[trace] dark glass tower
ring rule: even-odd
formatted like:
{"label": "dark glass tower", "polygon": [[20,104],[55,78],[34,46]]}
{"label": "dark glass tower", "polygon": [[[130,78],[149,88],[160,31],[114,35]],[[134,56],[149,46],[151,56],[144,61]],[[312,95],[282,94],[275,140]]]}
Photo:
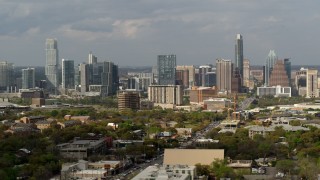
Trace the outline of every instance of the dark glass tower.
{"label": "dark glass tower", "polygon": [[235,66],[236,70],[238,70],[241,77],[242,79],[243,77],[243,58],[244,60],[243,53],[243,41],[242,36],[241,34],[237,34],[236,36],[235,53]]}
{"label": "dark glass tower", "polygon": [[158,55],[157,66],[158,64],[158,84],[161,85],[175,85],[176,75],[175,69],[176,65],[176,55]]}

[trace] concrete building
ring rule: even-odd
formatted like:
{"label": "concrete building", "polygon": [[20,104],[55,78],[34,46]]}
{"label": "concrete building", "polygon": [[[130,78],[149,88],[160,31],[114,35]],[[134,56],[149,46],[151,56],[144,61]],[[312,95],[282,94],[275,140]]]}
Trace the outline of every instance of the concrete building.
{"label": "concrete building", "polygon": [[73,142],[69,143],[58,144],[57,147],[60,151],[60,155],[65,158],[76,159],[80,160],[81,159],[87,158],[93,155],[105,154],[107,150],[107,142],[105,138],[103,138],[96,140],[85,140],[77,139],[75,138]]}
{"label": "concrete building", "polygon": [[35,69],[33,68],[28,68],[26,69],[22,69],[22,89],[26,89],[35,88]]}
{"label": "concrete building", "polygon": [[189,100],[191,104],[201,104],[206,100],[217,96],[217,92],[216,89],[209,87],[192,87],[189,93]]}
{"label": "concrete building", "polygon": [[55,95],[58,94],[59,78],[59,64],[58,60],[59,58],[57,40],[55,39],[46,39],[45,49],[46,53],[46,63],[45,72],[47,83],[47,89],[50,93]]}
{"label": "concrete building", "polygon": [[176,164],[184,165],[193,166],[198,163],[202,164],[203,165],[209,165],[216,159],[220,160],[224,159],[224,149],[165,149],[164,155],[164,159],[163,163],[165,166],[168,165],[178,165]]}
{"label": "concrete building", "polygon": [[270,95],[276,97],[291,97],[291,87],[274,86],[270,87],[258,87],[257,90],[257,96],[262,97],[262,96],[266,96]]}
{"label": "concrete building", "polygon": [[71,89],[75,89],[75,73],[74,64],[74,60],[62,59],[62,87],[64,90]]}
{"label": "concrete building", "polygon": [[218,91],[223,91],[229,93],[231,93],[231,88],[232,74],[233,66],[231,60],[217,59],[216,62],[216,73],[217,81],[216,79],[217,87]]}
{"label": "concrete building", "polygon": [[158,55],[157,63],[158,71],[158,84],[161,85],[175,85],[175,81],[176,79],[175,75],[176,75],[175,71],[176,65],[176,55]]}
{"label": "concrete building", "polygon": [[179,85],[150,85],[148,89],[148,99],[153,102],[155,103],[155,107],[157,104],[162,104],[181,105],[183,102],[182,96],[183,94],[182,87]]}
{"label": "concrete building", "polygon": [[178,85],[182,85],[184,89],[187,88],[189,88],[189,71],[187,70],[176,70],[176,84]]}
{"label": "concrete building", "polygon": [[307,71],[309,70],[302,67],[300,70],[296,71],[295,76],[295,88],[300,96],[305,96],[307,92],[306,88],[307,86]]}
{"label": "concrete building", "polygon": [[243,78],[242,76],[243,80],[243,86],[248,87],[250,87],[250,63],[249,59],[244,59],[243,64]]}
{"label": "concrete building", "polygon": [[140,96],[139,92],[135,91],[123,91],[118,93],[118,110],[121,111],[125,110],[126,109],[139,110],[140,108]]}
{"label": "concrete building", "polygon": [[319,97],[318,80],[318,70],[314,69],[309,69],[307,70],[306,79],[306,97],[310,98]]}
{"label": "concrete building", "polygon": [[98,58],[94,55],[93,54],[91,51],[88,56],[88,64],[94,64],[98,62],[97,59]]}
{"label": "concrete building", "polygon": [[196,166],[180,165],[163,166],[157,165],[153,165],[155,166],[149,166],[133,178],[132,180],[148,180],[152,179],[157,180],[193,180],[197,178]]}
{"label": "concrete building", "polygon": [[195,67],[192,65],[188,66],[185,65],[181,66],[176,66],[176,70],[178,71],[179,70],[186,70],[188,71],[189,79],[188,77],[189,82],[188,86],[184,87],[187,88],[189,88],[195,85]]}
{"label": "concrete building", "polygon": [[230,107],[231,105],[231,100],[224,98],[211,98],[203,101],[204,105],[204,109],[206,110],[213,111],[222,111],[226,108]]}

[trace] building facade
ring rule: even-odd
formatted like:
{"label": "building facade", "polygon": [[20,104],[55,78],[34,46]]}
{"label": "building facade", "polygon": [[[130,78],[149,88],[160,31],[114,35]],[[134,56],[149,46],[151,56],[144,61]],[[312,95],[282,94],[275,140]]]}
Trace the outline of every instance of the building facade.
{"label": "building facade", "polygon": [[264,82],[265,86],[269,86],[269,79],[275,63],[278,58],[274,50],[270,50],[270,51],[267,58],[265,67],[264,76]]}
{"label": "building facade", "polygon": [[58,94],[58,88],[59,82],[58,71],[59,61],[58,63],[59,56],[58,51],[57,40],[55,39],[46,39],[46,49],[45,47],[46,55],[46,65],[45,72],[47,83],[47,90],[52,94]]}
{"label": "building facade", "polygon": [[217,59],[216,62],[216,78],[217,76],[216,84],[218,91],[224,91],[230,93],[231,91],[231,86],[233,66],[231,60],[219,59]]}
{"label": "building facade", "polygon": [[34,88],[35,86],[35,69],[33,68],[29,68],[25,69],[22,69],[22,89],[27,89]]}
{"label": "building facade", "polygon": [[307,70],[306,83],[306,97],[310,98],[319,97],[318,80],[318,70],[314,69],[309,69]]}
{"label": "building facade", "polygon": [[178,85],[150,85],[148,89],[148,99],[156,104],[164,104],[181,105],[183,101],[183,95],[182,86]]}
{"label": "building facade", "polygon": [[62,88],[65,89],[74,89],[75,87],[75,75],[74,60],[72,60],[62,59]]}
{"label": "building facade", "polygon": [[176,61],[176,55],[158,55],[157,65],[158,67],[158,84],[161,85],[175,85],[175,81],[176,79],[175,75]]}
{"label": "building facade", "polygon": [[176,70],[187,70],[189,75],[189,83],[187,87],[184,88],[189,88],[195,85],[195,67],[193,65],[187,66],[188,65],[184,65],[182,66],[176,66]]}
{"label": "building facade", "polygon": [[0,91],[3,92],[10,92],[10,89],[14,88],[14,81],[13,77],[14,71],[14,67],[13,63],[9,63],[6,61],[1,61],[0,64]]}
{"label": "building facade", "polygon": [[243,86],[248,87],[249,87],[250,79],[250,63],[249,59],[244,59],[243,64]]}
{"label": "building facade", "polygon": [[277,60],[276,63],[275,63],[269,79],[269,86],[277,86],[279,85],[283,87],[288,87],[290,86],[288,74],[286,70],[286,68],[285,61],[281,60]]}
{"label": "building facade", "polygon": [[241,78],[243,78],[243,58],[244,60],[243,51],[243,39],[241,34],[237,34],[236,36],[235,53],[235,67],[239,72]]}
{"label": "building facade", "polygon": [[119,111],[125,110],[126,109],[139,110],[140,108],[140,97],[139,92],[135,91],[123,91],[118,93],[118,107]]}

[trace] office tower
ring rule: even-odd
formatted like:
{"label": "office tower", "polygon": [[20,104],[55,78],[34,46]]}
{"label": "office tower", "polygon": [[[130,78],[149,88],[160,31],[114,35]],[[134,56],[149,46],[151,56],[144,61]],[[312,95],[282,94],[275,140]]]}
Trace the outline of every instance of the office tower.
{"label": "office tower", "polygon": [[195,85],[195,67],[192,65],[188,66],[184,65],[182,66],[176,66],[176,70],[187,70],[189,75],[189,82],[188,86],[185,86],[185,88],[187,88],[191,87]]}
{"label": "office tower", "polygon": [[248,59],[244,59],[243,64],[243,84],[245,87],[249,87],[250,75],[250,61]]}
{"label": "office tower", "polygon": [[273,67],[277,59],[278,59],[274,50],[270,50],[270,51],[267,58],[265,67],[264,78],[265,78],[264,81],[265,86],[269,86],[269,80],[271,73],[273,69]]}
{"label": "office tower", "polygon": [[186,70],[176,70],[176,84],[178,85],[182,85],[184,89],[185,88],[188,88],[189,86],[189,71],[185,69]]}
{"label": "office tower", "polygon": [[205,87],[209,87],[216,86],[216,72],[207,72],[205,76]]}
{"label": "office tower", "polygon": [[9,63],[6,61],[0,61],[0,92],[13,92],[11,91],[14,85],[14,78],[13,80],[14,74],[14,67],[13,63]]}
{"label": "office tower", "polygon": [[197,81],[197,86],[199,86],[206,87],[206,83],[205,79],[207,78],[205,78],[207,73],[212,71],[212,67],[207,65],[202,65],[204,66],[200,66],[198,71],[198,75],[196,76],[197,78],[196,83]]}
{"label": "office tower", "polygon": [[310,98],[319,97],[318,82],[318,70],[314,69],[308,69],[307,71],[306,84],[307,82],[306,93],[306,97]]}
{"label": "office tower", "polygon": [[158,67],[158,84],[161,85],[175,85],[175,79],[176,81],[175,75],[176,59],[176,55],[158,55],[157,65]]}
{"label": "office tower", "polygon": [[216,62],[216,73],[217,81],[216,79],[217,87],[218,91],[223,91],[229,93],[231,92],[231,86],[232,74],[233,66],[231,60],[217,59]]}
{"label": "office tower", "polygon": [[127,109],[138,110],[140,109],[140,97],[139,92],[135,91],[123,91],[118,93],[118,107],[119,111],[122,111]]}
{"label": "office tower", "polygon": [[57,40],[55,39],[46,39],[46,65],[45,72],[47,83],[47,91],[48,89],[49,93],[56,94],[58,93],[58,86],[59,84],[58,79],[59,81],[58,72],[58,59],[59,59],[58,55]]}
{"label": "office tower", "polygon": [[130,77],[129,79],[128,77],[127,89],[136,90],[138,91],[139,89],[139,78],[135,77]]}
{"label": "office tower", "polygon": [[90,52],[88,58],[88,64],[93,64],[97,63],[97,57],[92,54],[92,52]]}
{"label": "office tower", "polygon": [[62,59],[62,87],[64,90],[69,89],[74,89],[75,87],[75,77],[74,64],[74,60],[72,60]]}
{"label": "office tower", "polygon": [[183,101],[182,96],[183,98],[183,91],[181,86],[179,85],[150,85],[148,89],[148,99],[156,104],[166,104],[177,105],[181,105]]}
{"label": "office tower", "polygon": [[33,68],[29,68],[25,69],[22,69],[22,89],[27,89],[34,88],[35,86],[35,69]]}
{"label": "office tower", "polygon": [[241,84],[242,80],[239,70],[235,69],[232,75],[231,84],[231,92],[234,93],[240,93],[241,91]]}
{"label": "office tower", "polygon": [[277,60],[273,67],[273,69],[270,76],[269,81],[269,86],[276,86],[280,85],[282,87],[289,87],[289,80],[286,69],[285,64],[286,63],[282,60]]}
{"label": "office tower", "polygon": [[86,64],[82,63],[79,65],[80,77],[80,92],[83,94],[89,90],[90,80],[90,73],[89,64]]}
{"label": "office tower", "polygon": [[241,34],[237,34],[236,36],[235,53],[235,69],[238,69],[240,75],[242,79],[243,77],[243,41],[242,36]]}
{"label": "office tower", "polygon": [[307,92],[306,93],[307,81],[307,71],[309,70],[302,67],[300,70],[296,71],[295,76],[295,90],[297,90],[298,95],[301,96],[305,96]]}
{"label": "office tower", "polygon": [[289,58],[285,58],[284,61],[285,69],[289,79],[289,86],[291,86],[291,63]]}

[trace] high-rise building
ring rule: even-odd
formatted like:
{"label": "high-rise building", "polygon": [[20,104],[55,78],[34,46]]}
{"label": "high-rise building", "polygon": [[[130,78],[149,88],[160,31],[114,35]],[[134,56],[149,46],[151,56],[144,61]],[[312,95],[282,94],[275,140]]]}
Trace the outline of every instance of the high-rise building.
{"label": "high-rise building", "polygon": [[90,52],[88,58],[88,64],[93,64],[97,63],[97,57],[92,54],[92,52]]}
{"label": "high-rise building", "polygon": [[289,86],[291,86],[291,63],[289,58],[285,58],[284,61],[285,69],[289,79]]}
{"label": "high-rise building", "polygon": [[276,54],[274,50],[270,50],[270,51],[267,58],[265,67],[264,78],[265,78],[264,81],[265,86],[269,86],[269,79],[275,63],[277,59],[278,59]]}
{"label": "high-rise building", "polygon": [[249,59],[244,59],[243,64],[243,86],[248,87],[249,87],[250,75],[250,63]]}
{"label": "high-rise building", "polygon": [[34,88],[35,86],[35,69],[33,68],[29,68],[25,69],[22,69],[22,89],[27,89]]}
{"label": "high-rise building", "polygon": [[185,86],[185,88],[187,88],[191,87],[195,85],[195,67],[193,65],[187,66],[188,65],[184,65],[182,66],[178,66],[177,65],[176,70],[187,70],[189,75],[189,82],[188,86]]}
{"label": "high-rise building", "polygon": [[217,78],[216,83],[218,91],[224,91],[228,93],[232,92],[231,91],[231,86],[232,76],[233,66],[231,60],[219,59],[217,59],[216,62],[216,76]]}
{"label": "high-rise building", "polygon": [[235,69],[239,69],[238,70],[240,74],[241,78],[243,78],[243,58],[244,60],[243,51],[243,41],[242,36],[241,34],[237,34],[236,36],[235,53]]}
{"label": "high-rise building", "polygon": [[286,70],[285,63],[283,60],[277,60],[274,66],[269,79],[269,86],[276,86],[280,85],[282,87],[289,87],[289,78]]}
{"label": "high-rise building", "polygon": [[183,101],[182,96],[183,98],[183,94],[182,87],[179,85],[150,85],[148,89],[148,99],[156,104],[166,104],[177,105],[181,105]]}
{"label": "high-rise building", "polygon": [[46,39],[46,50],[45,48],[46,54],[46,65],[45,72],[47,83],[47,90],[50,92],[48,93],[57,94],[58,92],[59,79],[58,74],[58,60],[59,58],[58,53],[57,40],[55,39]]}
{"label": "high-rise building", "polygon": [[64,90],[69,89],[74,89],[75,87],[75,77],[74,64],[74,60],[72,60],[62,59],[62,87]]}
{"label": "high-rise building", "polygon": [[304,96],[306,95],[307,79],[307,73],[308,69],[302,68],[300,70],[296,71],[295,76],[295,90],[296,90],[298,95],[300,96]]}
{"label": "high-rise building", "polygon": [[140,108],[140,97],[139,92],[135,91],[123,91],[118,93],[118,109],[121,111],[126,109],[139,110]]}
{"label": "high-rise building", "polygon": [[196,77],[197,77],[196,83],[197,81],[197,86],[207,87],[206,86],[206,84],[209,84],[207,83],[206,82],[206,74],[212,71],[212,67],[208,65],[202,65],[204,66],[200,66]]}
{"label": "high-rise building", "polygon": [[13,63],[9,63],[6,61],[0,61],[0,91],[3,92],[8,92],[13,88],[14,84],[13,74],[14,72],[14,67]]}
{"label": "high-rise building", "polygon": [[176,70],[176,84],[179,85],[183,85],[184,88],[188,88],[189,86],[189,71],[187,70]]}
{"label": "high-rise building", "polygon": [[158,84],[161,85],[175,85],[175,80],[176,80],[175,76],[176,60],[176,55],[158,55],[157,65],[158,67]]}
{"label": "high-rise building", "polygon": [[115,95],[119,85],[118,67],[116,64],[115,66],[113,62],[103,61],[105,62],[98,62],[94,64],[80,64],[79,68],[80,72],[80,78],[81,92],[84,93],[89,91],[91,85],[93,87],[90,89],[99,89],[96,91],[99,91],[101,96]]}
{"label": "high-rise building", "polygon": [[318,80],[318,70],[316,69],[308,69],[307,71],[306,84],[307,82],[306,93],[306,97],[310,98],[319,97]]}

